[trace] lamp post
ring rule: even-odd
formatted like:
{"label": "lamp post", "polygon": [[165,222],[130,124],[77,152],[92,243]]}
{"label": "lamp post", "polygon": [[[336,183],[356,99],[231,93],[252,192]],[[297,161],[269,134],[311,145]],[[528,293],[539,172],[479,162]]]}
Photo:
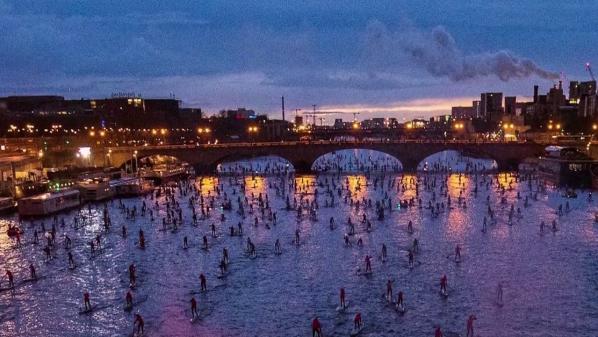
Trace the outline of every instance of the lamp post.
{"label": "lamp post", "polygon": [[112,165],[111,164],[111,157],[112,149],[108,149],[108,150],[105,155],[105,159],[104,159],[105,161],[104,166]]}
{"label": "lamp post", "polygon": [[256,135],[259,130],[257,126],[250,126],[248,127],[248,131],[250,139],[251,140],[255,140],[254,135]]}
{"label": "lamp post", "polygon": [[205,136],[205,138],[208,138],[211,132],[211,129],[207,127],[200,127],[197,129],[198,137],[201,141],[202,140],[202,136]]}
{"label": "lamp post", "polygon": [[137,156],[138,152],[139,151],[135,150],[133,155],[134,159],[135,167],[135,175],[138,176],[139,170],[138,165],[138,161]]}

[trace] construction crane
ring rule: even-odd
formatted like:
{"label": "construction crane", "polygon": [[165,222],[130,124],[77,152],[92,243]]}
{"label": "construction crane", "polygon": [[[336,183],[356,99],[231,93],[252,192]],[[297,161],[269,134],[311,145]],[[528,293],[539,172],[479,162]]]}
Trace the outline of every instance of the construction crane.
{"label": "construction crane", "polygon": [[324,125],[323,124],[324,117],[321,116],[324,116],[340,113],[340,112],[317,111],[316,111],[315,112],[307,113],[302,114],[307,118],[312,117],[313,124],[315,127],[316,123],[316,119],[317,117],[320,121],[320,125]]}
{"label": "construction crane", "polygon": [[327,111],[329,110],[319,111],[315,110],[315,105],[312,105],[312,106],[314,110],[311,112],[307,113],[303,113],[303,114],[306,118],[307,119],[311,117],[312,119],[312,123],[315,127],[316,123],[316,118],[320,120],[320,125],[323,125],[324,116],[328,115],[337,114],[353,114],[353,123],[357,120],[356,116],[360,114],[360,112],[356,112],[336,111]]}
{"label": "construction crane", "polygon": [[592,80],[593,81],[595,81],[595,79],[591,66],[590,62],[587,62],[585,65],[585,67],[588,72],[589,73]]}

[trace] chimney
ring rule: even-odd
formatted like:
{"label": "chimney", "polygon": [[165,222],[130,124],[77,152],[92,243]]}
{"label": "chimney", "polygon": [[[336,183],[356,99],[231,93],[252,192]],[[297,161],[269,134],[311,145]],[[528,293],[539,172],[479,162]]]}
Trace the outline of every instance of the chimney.
{"label": "chimney", "polygon": [[534,92],[533,101],[534,103],[538,103],[538,85],[534,85]]}
{"label": "chimney", "polygon": [[562,90],[562,80],[559,80],[559,82],[558,89],[561,90]]}
{"label": "chimney", "polygon": [[282,119],[284,122],[285,118],[285,107],[284,96],[282,96]]}

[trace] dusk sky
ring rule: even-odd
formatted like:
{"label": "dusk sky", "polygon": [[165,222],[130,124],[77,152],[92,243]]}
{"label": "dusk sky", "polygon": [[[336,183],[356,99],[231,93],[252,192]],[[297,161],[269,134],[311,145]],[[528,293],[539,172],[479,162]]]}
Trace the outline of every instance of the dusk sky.
{"label": "dusk sky", "polygon": [[326,110],[361,111],[403,119],[448,113],[452,105],[469,104],[483,91],[502,91],[508,95],[531,96],[533,84],[539,84],[543,93],[556,82],[563,71],[564,80],[589,80],[583,64],[588,61],[598,62],[597,1],[308,1],[165,1],[161,0],[15,1],[0,0],[0,95],[31,94],[58,94],[70,98],[110,96],[112,92],[135,92],[147,97],[168,97],[172,92],[187,106],[200,107],[210,114],[226,108],[246,107],[274,116],[280,113],[280,97],[285,95],[287,112],[296,108],[309,109],[313,103]]}

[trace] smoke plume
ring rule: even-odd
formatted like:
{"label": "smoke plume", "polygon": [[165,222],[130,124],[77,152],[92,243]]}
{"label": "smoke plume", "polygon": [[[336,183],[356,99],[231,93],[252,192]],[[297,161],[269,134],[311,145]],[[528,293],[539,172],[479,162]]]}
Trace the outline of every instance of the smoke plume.
{"label": "smoke plume", "polygon": [[[478,77],[494,75],[504,82],[512,79],[523,78],[535,75],[547,79],[557,79],[559,74],[543,69],[530,59],[518,56],[507,50],[469,55],[465,55],[460,49],[451,35],[444,27],[438,26],[428,32],[412,28],[404,31],[392,33],[388,31],[384,25],[379,22],[373,22],[368,26],[366,44],[369,50],[374,46],[387,55],[389,50],[399,51],[407,56],[413,62],[423,67],[432,75],[438,77],[447,77],[453,81],[461,81]],[[370,55],[371,59],[376,60],[376,56]],[[380,48],[382,44],[387,46],[384,48]]]}

